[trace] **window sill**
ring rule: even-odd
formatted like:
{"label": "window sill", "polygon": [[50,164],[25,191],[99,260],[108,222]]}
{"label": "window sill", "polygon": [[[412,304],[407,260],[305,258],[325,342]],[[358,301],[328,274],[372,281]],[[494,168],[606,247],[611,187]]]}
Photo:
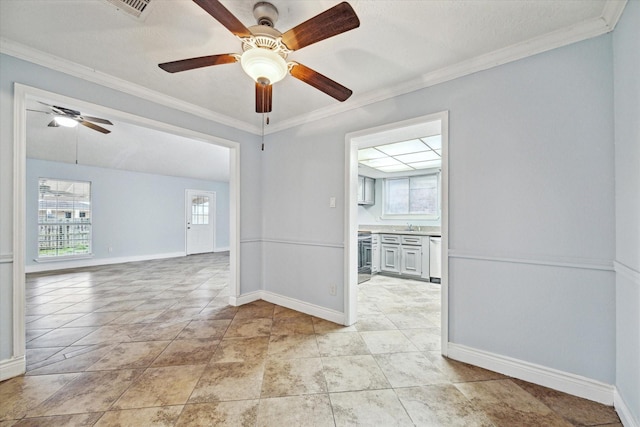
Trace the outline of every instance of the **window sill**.
{"label": "window sill", "polygon": [[90,259],[94,257],[93,254],[84,254],[86,255],[64,256],[48,257],[42,258],[38,258],[34,259],[35,262],[40,263],[57,262],[73,260]]}

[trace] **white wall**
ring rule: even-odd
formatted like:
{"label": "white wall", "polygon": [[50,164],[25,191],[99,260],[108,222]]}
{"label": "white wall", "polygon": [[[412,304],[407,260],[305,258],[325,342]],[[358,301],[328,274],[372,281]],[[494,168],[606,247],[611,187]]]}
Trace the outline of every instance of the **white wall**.
{"label": "white wall", "polygon": [[[12,239],[13,221],[13,160],[14,128],[13,99],[14,83],[17,82],[77,99],[202,133],[207,134],[241,143],[240,156],[241,169],[240,186],[240,198],[241,214],[239,227],[242,241],[248,236],[260,236],[262,228],[260,202],[260,181],[261,167],[259,147],[260,137],[236,129],[218,124],[209,120],[93,83],[3,54],[0,57],[0,284],[0,365],[13,355],[12,345],[13,313],[12,293],[13,243]],[[242,243],[240,250],[240,270],[241,293],[247,293],[259,289],[261,285],[260,273],[255,271],[261,267],[261,248]]]}
{"label": "white wall", "polygon": [[[225,183],[134,172],[32,159],[28,159],[26,173],[26,265],[36,266],[38,239],[37,227],[38,215],[38,178],[52,178],[68,180],[90,181],[92,192],[92,244],[93,260],[97,261],[112,258],[133,258],[185,254],[185,190],[190,189],[216,192],[216,223],[214,247],[226,250],[229,246],[229,184]],[[44,263],[47,268],[55,268],[57,263]],[[110,246],[113,252],[107,251]]]}
{"label": "white wall", "polygon": [[[342,310],[344,205],[330,210],[328,203],[330,195],[344,201],[344,138],[346,133],[447,110],[449,115],[450,178],[449,182],[450,234],[450,338],[453,342],[613,384],[615,377],[615,310],[613,261],[614,251],[613,109],[611,35],[607,35],[562,48],[268,136],[263,175],[265,289],[336,310]],[[328,287],[331,280],[339,280],[338,297],[329,296]],[[323,267],[324,274],[314,274],[310,262]],[[523,262],[509,262],[507,256]]]}
{"label": "white wall", "polygon": [[615,114],[615,166],[616,186],[615,190],[616,226],[616,387],[636,425],[640,425],[640,1],[629,1],[613,35]]}

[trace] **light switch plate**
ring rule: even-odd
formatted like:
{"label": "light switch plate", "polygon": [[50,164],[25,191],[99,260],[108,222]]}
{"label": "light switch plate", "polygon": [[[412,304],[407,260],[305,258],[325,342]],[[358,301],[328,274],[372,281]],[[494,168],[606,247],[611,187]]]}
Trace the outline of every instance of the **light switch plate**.
{"label": "light switch plate", "polygon": [[329,206],[331,208],[335,208],[336,206],[336,198],[334,197],[330,197]]}

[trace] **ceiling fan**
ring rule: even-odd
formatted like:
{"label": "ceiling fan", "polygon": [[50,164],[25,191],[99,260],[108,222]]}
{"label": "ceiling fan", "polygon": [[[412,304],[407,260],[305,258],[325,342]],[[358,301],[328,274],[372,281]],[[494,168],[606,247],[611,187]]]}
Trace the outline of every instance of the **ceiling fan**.
{"label": "ceiling fan", "polygon": [[61,126],[66,127],[74,127],[80,124],[104,134],[110,133],[111,131],[94,123],[98,123],[108,125],[114,125],[111,121],[105,119],[84,115],[79,111],[64,107],[47,104],[38,100],[40,104],[50,107],[51,111],[44,111],[27,109],[28,111],[37,112],[52,115],[54,116],[53,120],[47,125],[50,127],[57,127]]}
{"label": "ceiling fan", "polygon": [[205,56],[158,64],[160,68],[171,73],[179,72],[203,67],[240,62],[243,69],[255,82],[256,96],[256,113],[272,112],[272,85],[285,77],[287,73],[342,102],[351,97],[351,90],[321,74],[295,61],[286,62],[287,56],[292,52],[315,43],[358,27],[360,22],[352,7],[346,2],[341,3],[283,33],[275,29],[274,25],[278,17],[278,10],[269,2],[259,2],[254,5],[253,13],[259,24],[248,28],[217,0],[192,0],[242,41],[243,54],[233,53]]}

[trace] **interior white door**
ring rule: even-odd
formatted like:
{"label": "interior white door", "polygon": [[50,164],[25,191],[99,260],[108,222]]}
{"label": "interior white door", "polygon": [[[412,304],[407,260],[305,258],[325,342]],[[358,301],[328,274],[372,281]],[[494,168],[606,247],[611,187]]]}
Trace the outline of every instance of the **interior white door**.
{"label": "interior white door", "polygon": [[216,200],[216,196],[214,192],[191,190],[186,190],[186,251],[187,255],[193,254],[213,252],[214,248],[215,214]]}

